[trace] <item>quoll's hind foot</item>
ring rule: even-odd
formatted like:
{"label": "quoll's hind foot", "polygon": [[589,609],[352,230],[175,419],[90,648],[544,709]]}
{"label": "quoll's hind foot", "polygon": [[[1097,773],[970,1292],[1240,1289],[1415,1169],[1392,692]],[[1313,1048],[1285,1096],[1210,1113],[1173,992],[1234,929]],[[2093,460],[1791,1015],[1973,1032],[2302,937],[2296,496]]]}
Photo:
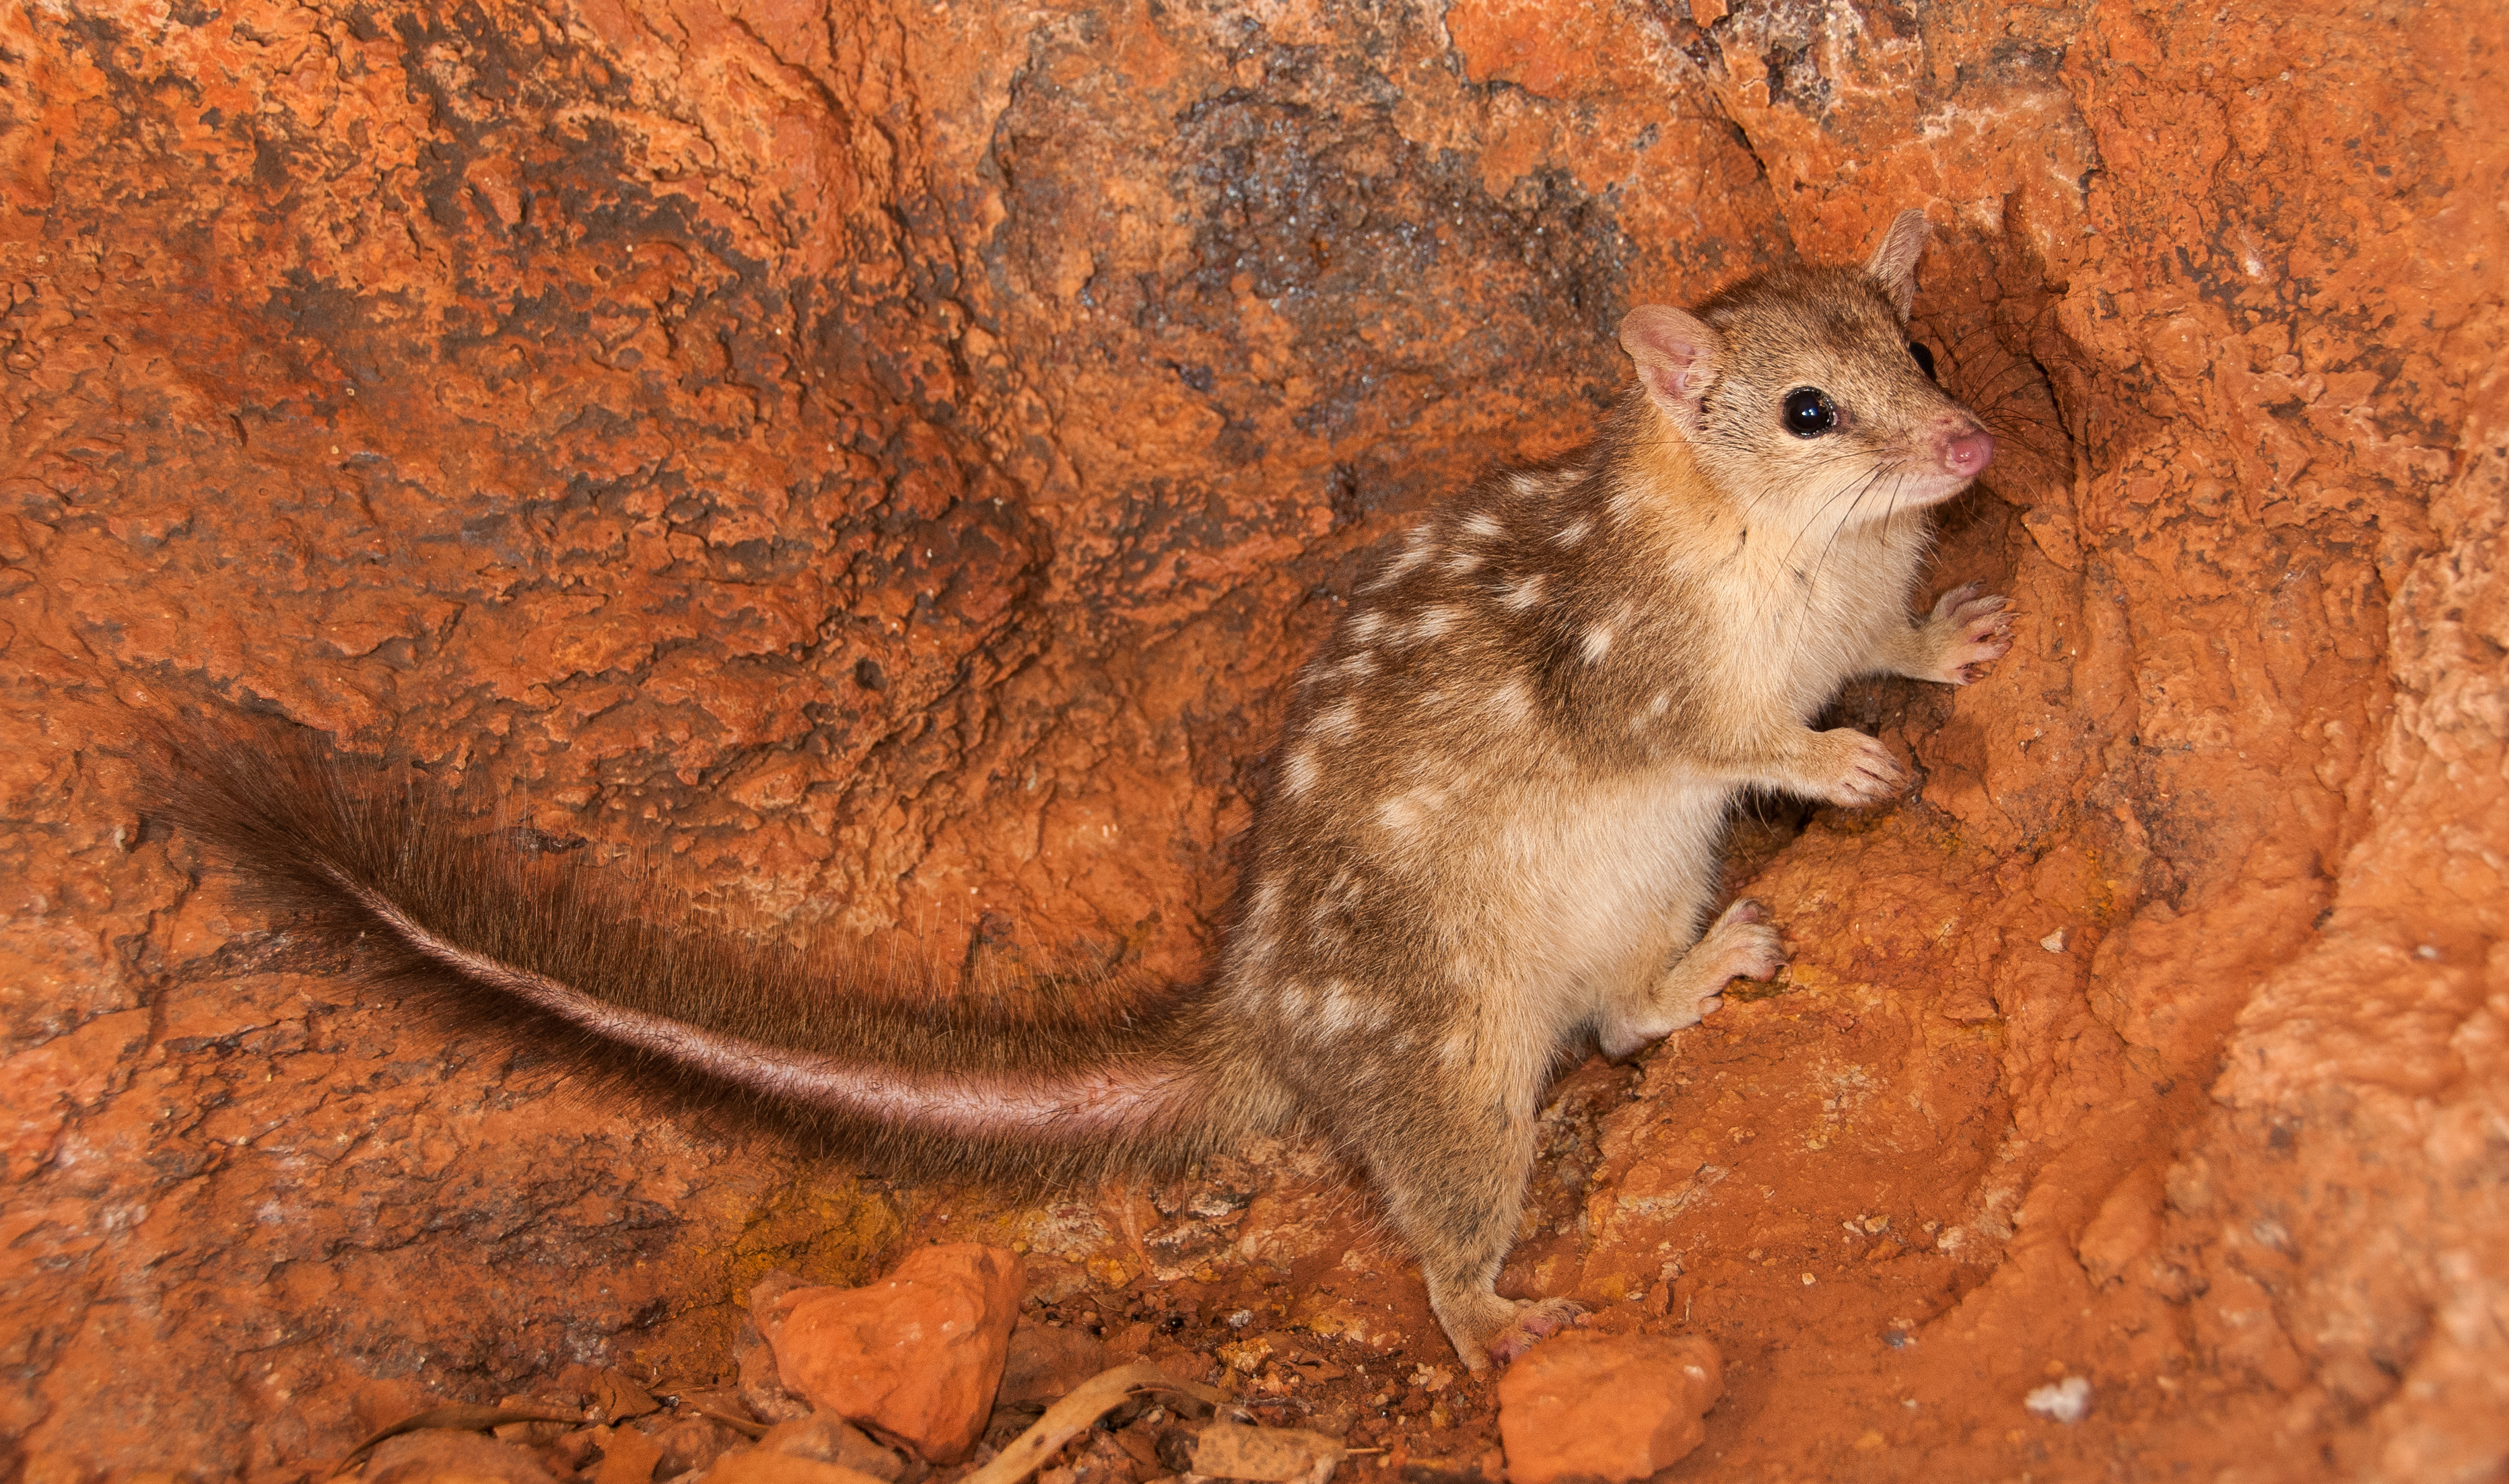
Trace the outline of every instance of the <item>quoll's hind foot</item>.
{"label": "quoll's hind foot", "polygon": [[1781,939],[1770,922],[1771,911],[1756,899],[1741,898],[1728,907],[1676,968],[1675,973],[1687,968],[1693,958],[1700,958],[1700,975],[1708,982],[1698,1012],[1702,1017],[1719,1007],[1723,985],[1738,978],[1766,982],[1786,962]]}
{"label": "quoll's hind foot", "polygon": [[1487,1342],[1486,1349],[1490,1361],[1502,1369],[1543,1339],[1573,1325],[1587,1311],[1584,1305],[1565,1298],[1525,1301],[1505,1328]]}
{"label": "quoll's hind foot", "polygon": [[1468,1371],[1487,1375],[1494,1363],[1503,1366],[1541,1340],[1573,1324],[1586,1311],[1585,1306],[1564,1298],[1515,1300],[1500,1296],[1486,1280],[1442,1291],[1439,1284],[1432,1282],[1432,1308]]}
{"label": "quoll's hind foot", "polygon": [[1786,961],[1782,945],[1764,905],[1746,897],[1732,904],[1700,940],[1651,985],[1642,1006],[1602,1025],[1599,1038],[1606,1057],[1625,1058],[1673,1031],[1696,1024],[1722,1007],[1723,988],[1735,978],[1769,981]]}
{"label": "quoll's hind foot", "polygon": [[1922,635],[1929,656],[1929,672],[1922,677],[1961,686],[1981,679],[1985,665],[2005,655],[2013,642],[2011,621],[2015,614],[2008,597],[1983,593],[1984,582],[1973,581],[1946,592],[1937,602]]}

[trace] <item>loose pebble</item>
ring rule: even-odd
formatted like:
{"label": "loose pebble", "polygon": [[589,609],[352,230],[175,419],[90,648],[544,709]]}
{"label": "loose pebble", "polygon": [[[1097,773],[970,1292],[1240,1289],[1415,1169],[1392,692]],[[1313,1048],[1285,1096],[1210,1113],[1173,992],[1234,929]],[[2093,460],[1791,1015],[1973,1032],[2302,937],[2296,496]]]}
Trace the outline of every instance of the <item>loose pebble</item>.
{"label": "loose pebble", "polygon": [[2087,1379],[2078,1376],[2069,1376],[2061,1380],[2033,1390],[2025,1399],[2025,1407],[2031,1413],[2069,1425],[2078,1424],[2087,1416],[2092,1389]]}
{"label": "loose pebble", "polygon": [[1105,1347],[1101,1341],[1075,1327],[1021,1323],[1012,1331],[995,1406],[1010,1406],[1052,1401],[1105,1368]]}
{"label": "loose pebble", "polygon": [[662,1457],[662,1448],[648,1435],[632,1427],[623,1426],[611,1429],[601,1441],[603,1456],[594,1474],[594,1484],[649,1484]]}
{"label": "loose pebble", "polygon": [[1705,1339],[1569,1333],[1547,1340],[1516,1360],[1498,1385],[1499,1420],[1509,1484],[1541,1484],[1573,1479],[1630,1480],[1644,1478],[1676,1463],[1704,1440],[1704,1415],[1723,1393],[1721,1356]]}
{"label": "loose pebble", "polygon": [[958,1463],[972,1451],[984,1428],[1002,1373],[1025,1279],[1021,1257],[1005,1248],[964,1243],[914,1249],[885,1280],[861,1288],[805,1287],[783,1293],[753,1314],[775,1357],[781,1383],[819,1409],[874,1426],[935,1464]]}
{"label": "loose pebble", "polygon": [[759,1450],[834,1465],[893,1484],[905,1471],[905,1462],[893,1451],[883,1447],[841,1418],[827,1413],[814,1413],[803,1419],[777,1424],[759,1440]]}
{"label": "loose pebble", "polygon": [[400,1434],[378,1444],[367,1458],[361,1476],[362,1484],[425,1484],[446,1476],[459,1476],[488,1484],[554,1484],[553,1476],[525,1449],[468,1431],[430,1428]]}
{"label": "loose pebble", "polygon": [[839,1465],[768,1451],[761,1448],[727,1456],[709,1470],[702,1484],[880,1484],[874,1477]]}

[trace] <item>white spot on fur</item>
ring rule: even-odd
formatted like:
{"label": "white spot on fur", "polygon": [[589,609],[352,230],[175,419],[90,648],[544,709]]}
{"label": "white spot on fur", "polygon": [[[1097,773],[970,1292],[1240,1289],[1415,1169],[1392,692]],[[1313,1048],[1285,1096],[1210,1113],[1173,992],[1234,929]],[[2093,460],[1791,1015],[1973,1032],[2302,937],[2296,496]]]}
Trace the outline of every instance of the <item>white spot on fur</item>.
{"label": "white spot on fur", "polygon": [[1284,887],[1276,877],[1260,882],[1253,894],[1247,923],[1250,928],[1259,932],[1268,927],[1278,911],[1284,893]]}
{"label": "white spot on fur", "polygon": [[1554,538],[1555,543],[1564,547],[1573,547],[1585,538],[1591,529],[1591,520],[1581,517],[1562,528]]}
{"label": "white spot on fur", "polygon": [[1373,1027],[1382,1021],[1382,1013],[1373,1005],[1350,993],[1344,982],[1336,980],[1328,983],[1324,987],[1310,1023],[1319,1034],[1335,1035]]}
{"label": "white spot on fur", "polygon": [[1461,575],[1469,573],[1481,564],[1482,556],[1478,551],[1460,550],[1445,561],[1443,568],[1450,575]]}
{"label": "white spot on fur", "polygon": [[1403,547],[1374,581],[1364,590],[1373,591],[1392,585],[1406,572],[1430,556],[1431,533],[1426,526],[1416,528],[1407,535]]}
{"label": "white spot on fur", "polygon": [[1445,1037],[1441,1044],[1439,1053],[1442,1060],[1451,1067],[1469,1063],[1473,1057],[1475,1038],[1469,1029],[1458,1029]]}
{"label": "white spot on fur", "polygon": [[1316,718],[1309,728],[1309,735],[1338,741],[1347,741],[1356,731],[1357,707],[1355,702],[1345,701],[1339,705]]}
{"label": "white spot on fur", "polygon": [[1547,578],[1547,574],[1535,573],[1524,577],[1511,586],[1504,595],[1502,600],[1505,606],[1513,610],[1521,611],[1531,607],[1540,600]]}
{"label": "white spot on fur", "polygon": [[1596,625],[1587,631],[1583,639],[1582,651],[1588,664],[1599,664],[1608,652],[1614,637],[1610,626]]}
{"label": "white spot on fur", "polygon": [[1346,626],[1346,631],[1350,638],[1359,643],[1368,643],[1381,629],[1385,621],[1382,612],[1372,610],[1362,612],[1353,615]]}
{"label": "white spot on fur", "polygon": [[1490,695],[1484,703],[1487,710],[1493,715],[1509,722],[1519,722],[1530,714],[1533,705],[1530,690],[1521,679],[1510,679]]}
{"label": "white spot on fur", "polygon": [[1464,531],[1471,536],[1486,539],[1498,537],[1503,531],[1502,523],[1486,512],[1477,511],[1463,522]]}
{"label": "white spot on fur", "polygon": [[1540,475],[1529,472],[1520,472],[1514,475],[1511,480],[1512,489],[1520,496],[1532,497],[1541,495],[1545,489],[1545,482]]}
{"label": "white spot on fur", "polygon": [[1383,801],[1377,811],[1380,824],[1392,834],[1408,834],[1443,801],[1443,791],[1427,787],[1409,789]]}
{"label": "white spot on fur", "polygon": [[1411,636],[1412,642],[1420,642],[1435,638],[1443,633],[1452,625],[1459,613],[1453,607],[1441,606],[1425,609],[1412,627]]}
{"label": "white spot on fur", "polygon": [[1661,717],[1667,711],[1671,697],[1668,691],[1660,691],[1651,700],[1647,711],[1650,716]]}
{"label": "white spot on fur", "polygon": [[1313,747],[1301,747],[1290,757],[1284,768],[1285,792],[1290,798],[1296,798],[1312,787],[1319,773],[1318,761]]}

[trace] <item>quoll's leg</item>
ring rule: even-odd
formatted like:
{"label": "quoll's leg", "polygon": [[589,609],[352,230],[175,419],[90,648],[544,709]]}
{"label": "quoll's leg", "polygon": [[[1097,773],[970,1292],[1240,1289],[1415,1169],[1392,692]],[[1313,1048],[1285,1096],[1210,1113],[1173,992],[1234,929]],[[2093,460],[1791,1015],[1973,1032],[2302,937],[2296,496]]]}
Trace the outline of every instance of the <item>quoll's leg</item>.
{"label": "quoll's leg", "polygon": [[1599,1037],[1605,1056],[1624,1059],[1674,1030],[1696,1024],[1721,1007],[1723,987],[1735,978],[1768,981],[1785,961],[1779,934],[1767,924],[1768,909],[1749,898],[1736,901],[1685,954],[1654,981],[1634,1002],[1621,1007],[1600,1028]]}
{"label": "quoll's leg", "polygon": [[1433,1310],[1466,1367],[1477,1374],[1506,1363],[1543,1337],[1571,1323],[1583,1307],[1563,1299],[1521,1301],[1501,1297],[1493,1286],[1518,1225],[1535,1151],[1535,1088],[1495,1091],[1468,1068],[1438,1068],[1390,1097],[1371,1097],[1362,1125],[1348,1130],[1395,1226],[1421,1263]]}

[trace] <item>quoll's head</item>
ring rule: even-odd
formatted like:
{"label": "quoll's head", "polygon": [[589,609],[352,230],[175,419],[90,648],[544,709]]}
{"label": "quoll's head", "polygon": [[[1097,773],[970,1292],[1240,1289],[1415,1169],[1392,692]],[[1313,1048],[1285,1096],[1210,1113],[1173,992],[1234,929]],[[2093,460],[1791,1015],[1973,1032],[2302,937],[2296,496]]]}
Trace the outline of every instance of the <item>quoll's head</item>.
{"label": "quoll's head", "polygon": [[1625,318],[1620,336],[1647,398],[1670,431],[1688,443],[1703,471],[1733,495],[1773,515],[1790,507],[1801,521],[1858,525],[1938,503],[1961,491],[1992,463],[1995,442],[1974,415],[1933,382],[1930,356],[1907,338],[1917,264],[1930,231],[1921,211],[1902,211],[1862,268],[1791,268],[1759,275],[1718,293],[1694,313],[1664,306],[1641,306]]}

